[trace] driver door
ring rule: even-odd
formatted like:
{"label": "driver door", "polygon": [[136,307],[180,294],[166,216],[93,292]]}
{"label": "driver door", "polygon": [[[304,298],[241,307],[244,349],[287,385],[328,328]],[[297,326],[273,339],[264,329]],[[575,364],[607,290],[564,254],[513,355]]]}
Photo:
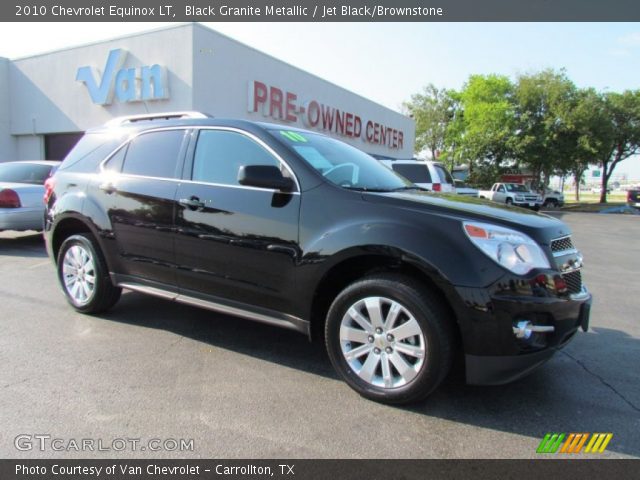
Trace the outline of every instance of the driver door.
{"label": "driver door", "polygon": [[298,224],[300,209],[300,195],[298,191],[283,193],[279,191],[240,185],[237,180],[239,167],[249,165],[274,165],[282,167],[279,159],[255,138],[240,131],[221,128],[200,129],[192,156],[177,192],[176,236],[176,258],[178,266],[178,285],[181,292],[194,296],[215,296],[276,310],[282,311],[290,301],[288,297],[295,282],[294,273],[299,251],[298,242]]}

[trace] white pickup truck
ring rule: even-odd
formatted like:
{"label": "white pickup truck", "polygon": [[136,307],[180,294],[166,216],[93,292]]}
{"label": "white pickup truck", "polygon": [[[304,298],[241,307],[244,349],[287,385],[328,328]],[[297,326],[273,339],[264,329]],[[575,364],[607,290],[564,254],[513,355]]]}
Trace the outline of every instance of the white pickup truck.
{"label": "white pickup truck", "polygon": [[508,205],[513,205],[530,208],[535,210],[539,210],[543,202],[542,197],[535,192],[531,191],[523,184],[511,183],[495,183],[490,190],[481,190],[477,193],[479,198],[485,198],[500,203],[504,203]]}

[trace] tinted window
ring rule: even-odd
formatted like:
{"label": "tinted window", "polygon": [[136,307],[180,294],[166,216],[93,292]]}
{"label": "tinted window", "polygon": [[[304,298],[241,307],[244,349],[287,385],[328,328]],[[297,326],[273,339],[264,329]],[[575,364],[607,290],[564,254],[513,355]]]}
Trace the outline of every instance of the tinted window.
{"label": "tinted window", "polygon": [[388,191],[399,189],[410,188],[410,183],[383,165],[371,156],[343,142],[322,135],[303,131],[275,130],[270,133],[305,161],[327,180],[343,188],[367,191]]}
{"label": "tinted window", "polygon": [[185,131],[181,130],[168,130],[164,131],[145,133],[132,140],[128,147],[122,172],[126,174],[166,178],[174,178]]}
{"label": "tinted window", "polygon": [[86,134],[71,151],[66,157],[59,169],[83,173],[95,172],[102,161],[108,155],[124,141],[123,135],[102,134]]}
{"label": "tinted window", "polygon": [[428,167],[424,164],[393,164],[392,169],[409,180],[414,183],[432,183],[432,180],[429,171]]}
{"label": "tinted window", "polygon": [[194,181],[198,181],[228,185],[239,185],[237,179],[239,167],[250,165],[265,165],[280,166],[280,162],[266,150],[256,142],[244,135],[239,133],[221,130],[201,130],[199,135],[195,153],[192,178]]}
{"label": "tinted window", "polygon": [[21,163],[9,163],[5,164],[0,164],[0,181],[11,183],[21,183],[42,185],[49,176],[52,166],[48,165]]}
{"label": "tinted window", "polygon": [[104,166],[105,170],[113,172],[121,172],[127,150],[127,145],[119,150],[108,160]]}
{"label": "tinted window", "polygon": [[440,178],[441,183],[446,183],[450,184],[454,182],[451,176],[447,170],[443,167],[439,165],[434,165],[435,170],[437,171],[438,175]]}

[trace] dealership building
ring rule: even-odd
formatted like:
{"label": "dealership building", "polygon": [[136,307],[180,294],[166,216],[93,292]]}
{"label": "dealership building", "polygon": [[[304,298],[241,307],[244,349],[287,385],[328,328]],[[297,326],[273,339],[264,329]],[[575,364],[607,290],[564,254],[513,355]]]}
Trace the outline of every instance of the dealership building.
{"label": "dealership building", "polygon": [[14,60],[0,58],[0,161],[38,159],[62,159],[84,131],[120,116],[173,111],[201,111],[220,118],[239,118],[277,123],[310,129],[341,139],[369,153],[394,158],[412,158],[416,126],[412,119],[229,38],[199,24],[185,24],[163,29]]}

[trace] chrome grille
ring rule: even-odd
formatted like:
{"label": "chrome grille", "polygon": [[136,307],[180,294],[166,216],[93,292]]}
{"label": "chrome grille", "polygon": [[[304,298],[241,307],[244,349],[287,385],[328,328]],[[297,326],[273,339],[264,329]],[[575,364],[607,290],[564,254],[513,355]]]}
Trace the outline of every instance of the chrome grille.
{"label": "chrome grille", "polygon": [[551,250],[553,253],[570,250],[573,250],[574,248],[571,237],[567,236],[562,238],[556,239],[551,242]]}
{"label": "chrome grille", "polygon": [[568,293],[573,294],[580,293],[582,289],[582,282],[581,273],[578,269],[577,271],[573,271],[562,275],[564,280],[567,285],[567,289]]}

